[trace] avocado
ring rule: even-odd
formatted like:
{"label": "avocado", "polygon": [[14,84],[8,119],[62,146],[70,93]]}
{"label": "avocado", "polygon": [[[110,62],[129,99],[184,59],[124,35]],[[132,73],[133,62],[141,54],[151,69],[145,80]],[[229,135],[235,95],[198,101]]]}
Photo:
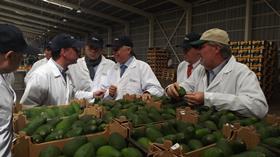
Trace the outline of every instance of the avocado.
{"label": "avocado", "polygon": [[138,139],[137,142],[139,144],[145,148],[145,149],[149,149],[148,148],[151,142],[149,138],[145,137],[142,137]]}
{"label": "avocado", "polygon": [[75,152],[74,157],[90,157],[94,156],[95,152],[95,148],[93,147],[92,143],[88,142],[90,143],[87,143],[83,145]]}
{"label": "avocado", "polygon": [[111,146],[107,145],[100,147],[97,151],[96,156],[105,157],[121,157],[121,153],[115,148]]}
{"label": "avocado", "polygon": [[184,97],[186,94],[186,92],[184,88],[180,86],[178,90],[177,90],[179,97]]}
{"label": "avocado", "polygon": [[97,149],[102,146],[107,144],[108,143],[107,139],[103,136],[99,136],[97,137],[96,137],[90,141],[93,145],[95,149]]}
{"label": "avocado", "polygon": [[149,126],[146,130],[146,137],[147,137],[152,141],[154,141],[158,138],[163,137],[162,133],[158,130],[154,128],[150,127]]}
{"label": "avocado", "polygon": [[39,157],[58,157],[61,153],[60,149],[58,147],[51,145],[43,149],[40,153]]}
{"label": "avocado", "polygon": [[195,139],[191,139],[190,141],[189,139],[188,145],[191,150],[193,150],[203,147],[203,145],[200,141]]}
{"label": "avocado", "polygon": [[250,151],[245,151],[247,152],[243,152],[239,154],[231,156],[232,157],[266,157],[265,154],[261,153],[262,152]]}
{"label": "avocado", "polygon": [[207,149],[203,152],[202,157],[225,157],[223,152],[220,148],[216,147],[212,147],[212,148]]}
{"label": "avocado", "polygon": [[127,147],[127,143],[124,138],[124,137],[119,134],[120,133],[115,133],[115,132],[113,133],[109,136],[108,141],[109,145],[110,145],[119,150],[124,148]]}
{"label": "avocado", "polygon": [[122,157],[143,157],[142,153],[137,149],[133,147],[129,147],[127,148],[123,148],[121,151]]}
{"label": "avocado", "polygon": [[83,145],[87,143],[87,138],[83,136],[84,137],[77,137],[65,144],[62,150],[63,154],[70,157],[73,156],[78,149],[79,148]]}

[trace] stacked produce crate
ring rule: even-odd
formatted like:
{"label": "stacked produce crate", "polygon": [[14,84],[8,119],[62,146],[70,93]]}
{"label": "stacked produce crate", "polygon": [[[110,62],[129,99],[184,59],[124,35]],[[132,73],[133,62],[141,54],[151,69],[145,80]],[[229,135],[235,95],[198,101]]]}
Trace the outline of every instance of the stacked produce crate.
{"label": "stacked produce crate", "polygon": [[259,40],[257,41],[238,41],[232,42],[230,43],[232,50],[233,54],[239,62],[246,64],[251,70],[255,72],[257,76],[261,86],[268,100],[271,97],[272,93],[273,82],[276,75],[277,57],[277,49],[275,43],[269,41]]}
{"label": "stacked produce crate", "polygon": [[162,68],[163,69],[167,68],[168,56],[168,52],[167,54],[166,50],[159,48],[149,48],[147,54],[147,62],[151,67],[157,77],[161,76],[162,72]]}

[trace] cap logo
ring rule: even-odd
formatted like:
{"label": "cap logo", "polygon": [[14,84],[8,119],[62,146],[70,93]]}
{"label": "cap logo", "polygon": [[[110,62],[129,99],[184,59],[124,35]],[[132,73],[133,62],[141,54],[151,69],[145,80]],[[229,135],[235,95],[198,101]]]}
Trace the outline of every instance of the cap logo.
{"label": "cap logo", "polygon": [[187,37],[185,37],[184,40],[191,40]]}
{"label": "cap logo", "polygon": [[92,36],[92,40],[100,41],[96,38],[94,36],[93,38]]}

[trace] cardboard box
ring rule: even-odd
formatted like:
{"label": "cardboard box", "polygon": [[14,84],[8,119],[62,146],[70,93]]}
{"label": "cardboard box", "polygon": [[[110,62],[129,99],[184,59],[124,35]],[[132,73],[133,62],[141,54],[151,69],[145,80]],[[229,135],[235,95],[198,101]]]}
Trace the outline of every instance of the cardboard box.
{"label": "cardboard box", "polygon": [[208,149],[212,147],[216,146],[216,144],[211,144],[195,150],[185,153],[183,153],[179,144],[172,145],[172,141],[166,141],[162,144],[154,144],[158,147],[162,149],[162,151],[157,151],[154,155],[154,157],[201,157],[204,150]]}
{"label": "cardboard box", "polygon": [[[27,125],[28,121],[26,117],[23,113],[24,112],[21,112],[17,114],[14,114],[13,121],[13,125],[14,129],[13,127],[15,133],[19,133],[20,131],[21,130]],[[96,105],[92,106],[90,106],[86,107],[83,111],[79,116],[80,117],[86,115],[91,115],[96,117],[97,118],[101,118],[104,112],[104,108],[100,106]],[[65,107],[64,105],[63,107]]]}
{"label": "cardboard box", "polygon": [[252,126],[240,126],[239,122],[234,124],[225,124],[223,127],[223,133],[225,137],[231,140],[239,140],[243,141],[246,145],[247,149],[251,149],[257,146],[260,142],[260,136],[256,131],[256,129]]}
{"label": "cardboard box", "polygon": [[179,120],[187,122],[194,124],[197,124],[199,119],[199,115],[198,112],[193,110],[189,107],[184,107],[186,108],[177,108],[176,111],[176,119]]}
{"label": "cardboard box", "polygon": [[[32,137],[26,136],[20,136],[17,140],[15,144],[13,146],[12,151],[13,157],[38,157],[41,151],[42,150],[47,147],[51,145],[59,147],[61,149],[63,148],[64,144],[70,141],[76,137],[58,140],[36,144],[32,143],[31,138]],[[93,139],[99,136],[107,136],[110,134],[108,129],[104,129],[106,130],[103,132],[93,134],[85,135],[89,140],[92,139]]]}
{"label": "cardboard box", "polygon": [[124,138],[128,138],[129,136],[129,125],[127,119],[113,119],[113,121],[109,124],[109,128],[108,128],[110,133],[116,132],[123,136]]}

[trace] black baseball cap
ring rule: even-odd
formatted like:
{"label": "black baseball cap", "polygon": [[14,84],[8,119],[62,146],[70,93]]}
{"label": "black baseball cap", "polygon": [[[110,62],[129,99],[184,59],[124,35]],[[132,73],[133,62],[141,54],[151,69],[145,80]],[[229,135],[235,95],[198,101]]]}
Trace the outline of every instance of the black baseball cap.
{"label": "black baseball cap", "polygon": [[101,48],[102,50],[103,46],[104,43],[102,38],[96,36],[92,36],[87,39],[87,43],[86,44],[94,48]]}
{"label": "black baseball cap", "polygon": [[24,39],[22,31],[18,28],[12,25],[6,24],[0,24],[0,53],[4,53],[8,51],[11,51],[23,53],[32,53],[29,51],[29,47]]}
{"label": "black baseball cap", "polygon": [[189,32],[191,33],[186,34],[181,45],[178,46],[184,49],[189,49],[193,47],[191,44],[191,43],[200,39],[201,35],[197,33],[193,32]]}
{"label": "black baseball cap", "polygon": [[76,39],[72,36],[71,35],[62,33],[62,34],[57,35],[50,41],[51,43],[50,47],[53,52],[59,51],[60,49],[65,48],[76,48],[77,50],[81,49],[84,45],[84,42],[81,41]]}
{"label": "black baseball cap", "polygon": [[127,36],[122,36],[115,38],[112,43],[113,44],[108,44],[107,47],[112,47],[114,49],[118,49],[123,46],[133,47],[133,44],[131,39]]}

